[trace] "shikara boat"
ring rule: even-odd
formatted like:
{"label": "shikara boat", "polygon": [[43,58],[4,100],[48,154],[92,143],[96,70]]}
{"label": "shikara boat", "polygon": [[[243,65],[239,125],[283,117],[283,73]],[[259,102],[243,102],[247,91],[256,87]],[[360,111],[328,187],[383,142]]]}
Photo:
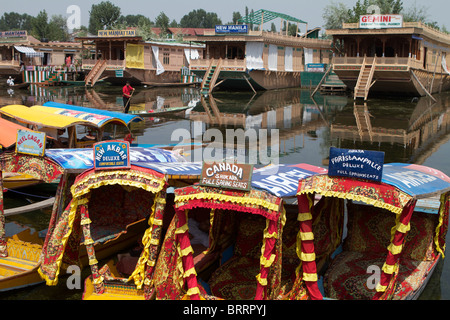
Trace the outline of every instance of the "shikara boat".
{"label": "shikara boat", "polygon": [[[3,152],[11,149],[14,147],[17,140],[17,130],[25,130],[26,128],[22,126],[2,118],[0,118],[0,123],[1,131],[0,140],[1,152]],[[7,189],[15,189],[40,183],[40,180],[36,179],[29,175],[7,172],[3,172],[3,187]]]}
{"label": "shikara boat", "polygon": [[[43,157],[7,152],[0,155],[0,171],[29,175],[36,179],[45,183],[53,183],[59,181],[49,225],[49,230],[53,229],[58,217],[62,214],[72,198],[70,190],[76,176],[84,171],[94,167],[93,151],[88,149],[49,149]],[[48,244],[35,236],[25,232],[9,238],[5,238],[5,219],[3,207],[3,196],[2,179],[0,179],[0,291],[11,290],[43,282],[38,273],[40,262],[40,252],[46,248]],[[130,157],[133,163],[151,162],[155,163],[183,161],[178,156],[168,151],[155,149],[131,148]]]}
{"label": "shikara boat", "polygon": [[[47,132],[54,131],[53,138],[57,137],[56,130],[67,130],[68,148],[75,148],[92,147],[93,143],[103,140],[104,132],[105,128],[108,124],[112,124],[127,127],[131,122],[144,120],[140,117],[107,111],[55,103],[50,102],[43,106],[36,106],[28,107],[20,105],[14,105],[6,106],[0,109],[1,114],[27,126],[34,127],[39,131],[43,131]],[[89,128],[87,129],[98,133],[90,139],[79,138],[77,135],[77,127],[81,125]]]}
{"label": "shikara boat", "polygon": [[[96,171],[94,168],[78,176],[72,188],[72,200],[49,233],[46,240],[47,246],[43,252],[43,261],[38,271],[49,286],[57,283],[60,270],[64,265],[78,265],[80,260],[83,265],[90,265],[92,275],[86,280],[83,300],[105,300],[151,299],[154,295],[152,280],[156,260],[160,246],[160,238],[164,232],[165,220],[173,217],[173,206],[166,206],[166,191],[169,186],[180,186],[192,183],[198,180],[201,172],[201,164],[175,163],[141,163],[128,169]],[[138,246],[140,244],[141,254],[125,255],[126,262],[115,259],[100,267],[101,260],[128,249]],[[134,268],[131,274],[124,274],[129,267],[120,268],[120,264],[127,265],[131,260]]]}
{"label": "shikara boat", "polygon": [[191,108],[192,107],[186,106],[182,106],[184,107],[177,107],[165,108],[157,110],[151,111],[153,112],[149,112],[146,110],[137,110],[135,111],[131,110],[130,109],[129,114],[137,115],[143,117],[156,117],[168,115],[171,115],[183,112]]}
{"label": "shikara boat", "polygon": [[[444,257],[450,205],[450,178],[440,171],[420,165],[395,163],[383,165],[382,182],[325,175],[318,175],[301,179],[299,183],[298,196],[299,213],[310,223],[309,233],[313,239],[301,245],[305,247],[305,253],[311,257],[310,262],[317,271],[319,292],[317,288],[306,292],[321,295],[326,299],[353,300],[390,300],[417,299],[429,280],[440,258]],[[431,210],[424,204],[435,197],[440,207]],[[306,269],[307,265],[303,265],[304,280],[299,283],[304,287],[308,285],[306,273],[312,272]],[[314,195],[321,196],[321,200],[314,204]]]}
{"label": "shikara boat", "polygon": [[[2,185],[3,181],[0,176],[0,291],[5,291],[24,287],[36,284],[42,282],[37,271],[39,264],[39,260],[43,242],[37,235],[37,231],[32,235],[28,230],[8,238],[5,237],[5,219],[3,207],[3,189]],[[3,153],[0,157],[0,175],[2,171],[22,174],[30,176],[39,181],[50,183],[57,181],[63,173],[63,169],[57,164],[50,159],[26,155],[15,155],[11,153]]]}
{"label": "shikara boat", "polygon": [[198,185],[189,186],[175,190],[175,215],[167,231],[155,269],[154,283],[156,288],[156,299],[167,300],[183,299],[187,300],[210,299],[247,300],[251,299],[262,300],[278,299],[291,290],[296,273],[296,269],[302,263],[297,253],[297,245],[300,241],[297,211],[286,210],[285,201],[295,196],[298,181],[302,178],[325,173],[326,169],[304,164],[271,166],[254,170],[249,191]]}

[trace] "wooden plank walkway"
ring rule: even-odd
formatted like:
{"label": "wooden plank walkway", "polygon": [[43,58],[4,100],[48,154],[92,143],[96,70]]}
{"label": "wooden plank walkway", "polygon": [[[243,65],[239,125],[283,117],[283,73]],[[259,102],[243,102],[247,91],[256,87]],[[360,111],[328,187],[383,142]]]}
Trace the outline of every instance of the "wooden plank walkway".
{"label": "wooden plank walkway", "polygon": [[53,198],[38,202],[28,205],[15,208],[8,209],[4,211],[6,217],[25,213],[50,207],[52,207],[55,201],[55,200],[54,196]]}

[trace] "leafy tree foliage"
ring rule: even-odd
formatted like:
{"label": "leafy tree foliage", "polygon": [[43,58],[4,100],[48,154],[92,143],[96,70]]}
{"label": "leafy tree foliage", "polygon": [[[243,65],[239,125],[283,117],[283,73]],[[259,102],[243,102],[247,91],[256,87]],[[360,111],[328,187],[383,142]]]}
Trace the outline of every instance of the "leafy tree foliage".
{"label": "leafy tree foliage", "polygon": [[27,14],[21,14],[14,12],[7,13],[5,12],[0,19],[0,30],[3,31],[22,30],[31,31],[32,29],[32,21],[34,17],[31,16]]}
{"label": "leafy tree foliage", "polygon": [[109,1],[103,1],[97,5],[93,4],[91,8],[90,14],[89,27],[89,32],[92,34],[97,34],[98,30],[101,30],[111,28],[118,22],[121,15],[121,11],[120,7],[116,6]]}
{"label": "leafy tree foliage", "polygon": [[217,25],[223,24],[221,20],[216,13],[208,12],[202,9],[197,9],[199,10],[194,10],[181,18],[180,22],[180,26],[184,28],[213,28]]}
{"label": "leafy tree foliage", "polygon": [[353,8],[349,8],[341,2],[332,2],[324,8],[323,14],[323,18],[325,22],[324,29],[337,29],[342,28],[342,23],[354,23],[358,22],[361,15],[372,14],[375,7],[379,8],[379,14],[402,14],[405,22],[410,22],[421,21],[431,26],[439,29],[438,23],[428,20],[427,8],[424,6],[418,6],[416,2],[410,8],[405,8],[402,0],[357,0]]}

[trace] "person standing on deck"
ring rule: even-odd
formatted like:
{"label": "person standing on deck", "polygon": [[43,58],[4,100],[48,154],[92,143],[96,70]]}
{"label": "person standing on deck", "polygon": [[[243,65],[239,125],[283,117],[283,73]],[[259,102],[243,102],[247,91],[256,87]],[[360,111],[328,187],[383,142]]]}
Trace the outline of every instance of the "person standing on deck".
{"label": "person standing on deck", "polygon": [[123,100],[125,111],[125,113],[128,113],[130,108],[130,99],[132,95],[132,94],[135,90],[135,89],[131,87],[130,83],[127,81],[126,85],[123,88]]}

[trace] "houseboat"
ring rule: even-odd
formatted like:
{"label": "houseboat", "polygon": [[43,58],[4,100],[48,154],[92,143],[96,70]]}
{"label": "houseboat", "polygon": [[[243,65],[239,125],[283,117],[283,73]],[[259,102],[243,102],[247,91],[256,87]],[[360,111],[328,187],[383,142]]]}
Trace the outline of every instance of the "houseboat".
{"label": "houseboat", "polygon": [[30,35],[25,31],[2,31],[0,34],[0,76],[5,77],[12,76],[16,83],[21,83],[43,85],[49,85],[58,84],[62,81],[75,79],[81,70],[76,62],[81,58],[81,44],[72,42],[42,42]]}
{"label": "houseboat", "polygon": [[182,69],[188,66],[191,60],[203,55],[203,46],[170,41],[144,41],[142,37],[136,35],[136,30],[101,30],[96,37],[79,37],[74,39],[81,42],[83,52],[82,67],[86,74],[85,85],[93,85],[100,79],[116,84],[125,84],[128,80],[132,85],[160,83],[170,84],[182,82]]}
{"label": "houseboat", "polygon": [[434,29],[420,22],[404,22],[402,15],[366,15],[360,17],[360,23],[344,23],[342,29],[327,30],[327,35],[332,36],[336,55],[333,59],[333,70],[339,77],[354,93],[355,100],[361,98],[367,100],[370,94],[425,96],[448,90],[450,86],[450,75],[447,65],[448,61],[447,53],[450,49],[450,35],[444,33]]}
{"label": "houseboat", "polygon": [[[324,64],[328,64],[332,58],[331,44],[330,40],[319,39],[317,28],[309,32],[300,33],[299,24],[306,24],[305,30],[309,29],[307,23],[299,19],[287,15],[265,10],[260,10],[240,20],[244,24],[223,26],[216,26],[215,31],[207,31],[202,35],[184,37],[185,41],[204,43],[206,47],[203,57],[192,61],[190,68],[193,73],[203,78],[202,91],[210,93],[215,87],[257,91],[301,86],[302,72],[307,72],[309,67],[314,64],[316,68],[319,63],[323,72]],[[263,25],[276,19],[281,19],[281,25],[297,24],[295,36],[288,35],[288,31],[270,32],[263,30]],[[259,25],[259,31],[251,30],[251,25]]]}

